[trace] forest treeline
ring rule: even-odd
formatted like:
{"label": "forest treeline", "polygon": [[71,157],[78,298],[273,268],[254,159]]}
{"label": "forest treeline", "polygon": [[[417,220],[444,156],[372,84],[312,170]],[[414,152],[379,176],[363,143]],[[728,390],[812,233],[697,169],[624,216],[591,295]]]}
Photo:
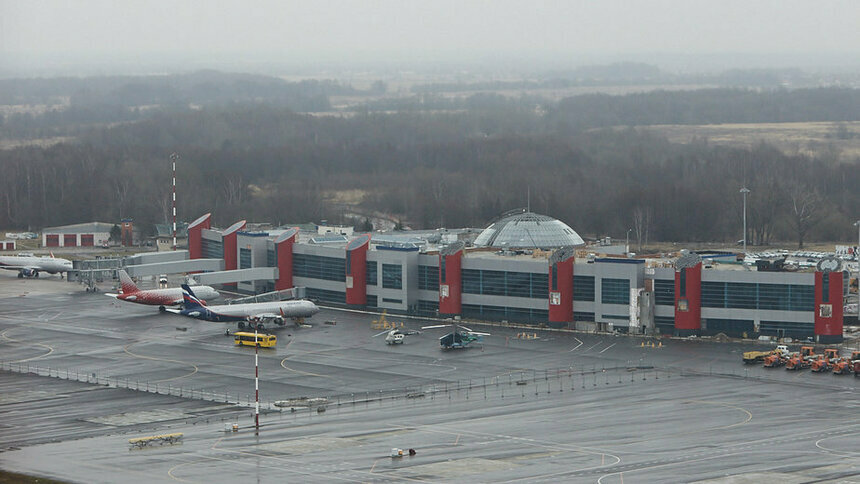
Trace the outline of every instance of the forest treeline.
{"label": "forest treeline", "polygon": [[152,109],[137,119],[107,125],[61,124],[64,130],[74,128],[76,141],[44,147],[32,146],[0,151],[0,227],[36,229],[47,226],[96,220],[109,222],[132,216],[141,228],[168,220],[170,212],[170,152],[178,152],[178,218],[189,221],[209,211],[221,227],[240,219],[281,224],[321,220],[345,222],[344,214],[353,210],[330,201],[329,193],[357,189],[366,194],[358,210],[388,213],[414,228],[482,226],[507,209],[525,206],[529,192],[532,210],[559,218],[585,236],[624,236],[629,228],[634,241],[662,240],[734,242],[742,237],[742,186],[749,187],[748,216],[751,244],[776,241],[853,240],[860,201],[860,161],[785,154],[763,143],[748,150],[712,145],[704,138],[682,146],[631,126],[648,124],[771,121],[854,121],[860,113],[856,89],[755,91],[724,89],[616,96],[580,96],[553,103],[525,97],[513,99],[484,93],[464,98],[445,109],[413,105],[382,113],[369,107],[350,116],[314,116],[300,113],[298,107],[265,102],[214,103],[187,110]]}

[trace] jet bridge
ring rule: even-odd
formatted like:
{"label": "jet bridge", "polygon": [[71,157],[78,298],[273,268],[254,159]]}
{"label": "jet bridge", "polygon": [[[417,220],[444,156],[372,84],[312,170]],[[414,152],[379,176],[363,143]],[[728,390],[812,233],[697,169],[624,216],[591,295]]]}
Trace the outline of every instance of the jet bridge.
{"label": "jet bridge", "polygon": [[278,278],[278,267],[256,267],[252,268],[215,272],[210,272],[194,274],[194,278],[200,285],[222,284],[251,281],[257,281],[261,280],[268,281],[272,281]]}
{"label": "jet bridge", "polygon": [[304,287],[294,287],[292,288],[255,295],[228,300],[226,304],[233,304],[254,303],[280,301],[305,298],[306,288]]}
{"label": "jet bridge", "polygon": [[170,274],[196,272],[203,272],[222,271],[224,267],[224,261],[221,259],[191,259],[189,260],[183,260],[149,263],[134,265],[128,265],[125,269],[130,276],[135,277],[152,276],[162,274]]}

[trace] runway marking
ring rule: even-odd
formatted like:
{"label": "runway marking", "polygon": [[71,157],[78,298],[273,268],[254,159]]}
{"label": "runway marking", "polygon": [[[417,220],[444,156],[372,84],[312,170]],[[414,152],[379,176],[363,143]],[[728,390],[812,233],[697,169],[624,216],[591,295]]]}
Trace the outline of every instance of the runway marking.
{"label": "runway marking", "polygon": [[[193,461],[189,461],[182,463],[176,465],[170,468],[167,472],[168,476],[173,479],[180,482],[192,483],[196,481],[189,481],[178,477],[173,474],[174,470],[187,465],[196,464],[205,459],[203,458]],[[210,459],[212,458],[207,458]]]}
{"label": "runway marking", "polygon": [[832,438],[830,437],[826,437],[816,441],[815,444],[816,447],[826,452],[846,457],[853,456],[860,456],[860,453],[840,450],[831,449],[823,446],[819,444],[825,440]]}
{"label": "runway marking", "polygon": [[128,348],[138,342],[134,342],[127,345],[123,346],[123,351],[131,356],[155,361],[163,361],[175,363],[182,365],[191,365],[194,369],[189,373],[175,377],[152,381],[151,383],[158,383],[175,380],[188,377],[193,375],[199,371],[198,365],[180,360],[175,360],[166,358],[152,357],[138,354],[131,352]]}
{"label": "runway marking", "polygon": [[[747,414],[747,418],[741,422],[737,422],[726,426],[711,428],[706,430],[712,431],[713,430],[721,430],[726,429],[745,424],[752,420],[753,416],[749,411],[741,407],[733,405],[728,403],[722,402],[707,401],[699,400],[686,400],[687,402],[698,403],[709,405],[713,405],[720,406],[733,409],[738,410]],[[699,433],[702,431],[700,430],[693,433]]]}
{"label": "runway marking", "polygon": [[[284,469],[283,464],[275,466],[265,466],[287,472],[291,472],[308,476],[320,477],[319,473],[299,470],[296,466],[308,464],[300,460],[289,459],[278,456],[255,453],[244,450],[240,447],[236,449],[216,448],[217,443],[212,446],[212,450],[229,453],[238,454],[273,460],[293,465]],[[216,457],[208,457],[208,459],[217,460],[229,463],[231,465],[238,464],[259,466],[259,464],[250,463],[241,459],[227,459]],[[363,479],[343,477],[330,473],[325,476],[326,480],[338,480],[352,482],[367,482]],[[386,477],[396,480],[416,482],[426,482],[425,480],[392,475]],[[353,472],[357,474],[369,474],[369,471],[353,470],[334,470],[339,473],[348,472]]]}
{"label": "runway marking", "polygon": [[599,341],[590,347],[585,350],[586,353],[595,347],[603,343],[602,339],[601,341]]}
{"label": "runway marking", "polygon": [[[427,432],[445,434],[455,434],[459,436],[461,433],[481,437],[490,437],[502,440],[506,440],[520,442],[530,446],[553,450],[585,454],[594,456],[601,455],[602,462],[605,462],[605,456],[611,456],[615,461],[608,465],[619,465],[623,460],[617,455],[597,449],[593,450],[589,448],[568,444],[563,444],[510,435],[489,433],[474,431],[464,431],[461,429],[456,432],[452,430],[448,431],[443,426],[437,425],[430,426],[426,425],[420,425],[411,427],[399,426],[404,429],[420,429]],[[575,471],[565,471],[564,473],[587,471],[607,466],[603,463],[601,465],[583,468]],[[534,477],[524,477],[503,482],[531,481]]]}
{"label": "runway marking", "polygon": [[49,351],[47,353],[34,357],[24,359],[16,360],[9,361],[9,363],[20,363],[40,359],[46,357],[54,352],[54,348],[49,345],[37,342],[26,343],[22,340],[12,339],[5,334],[15,328],[10,328],[0,333],[0,337],[10,342],[17,343],[23,343],[31,345],[40,346],[48,349]]}
{"label": "runway marking", "polygon": [[460,438],[461,434],[459,432],[456,437],[455,441],[453,445],[456,446],[458,445]]}
{"label": "runway marking", "polygon": [[579,344],[567,351],[570,352],[571,352],[577,349],[583,345],[584,343],[580,340],[577,337],[572,338],[579,342]]}
{"label": "runway marking", "polygon": [[325,378],[330,378],[334,379],[334,376],[320,374],[298,370],[288,367],[284,363],[293,356],[287,356],[280,361],[280,366],[287,370],[295,373],[300,374]]}
{"label": "runway marking", "polygon": [[618,343],[614,343],[599,352],[601,354],[611,348],[617,344]]}

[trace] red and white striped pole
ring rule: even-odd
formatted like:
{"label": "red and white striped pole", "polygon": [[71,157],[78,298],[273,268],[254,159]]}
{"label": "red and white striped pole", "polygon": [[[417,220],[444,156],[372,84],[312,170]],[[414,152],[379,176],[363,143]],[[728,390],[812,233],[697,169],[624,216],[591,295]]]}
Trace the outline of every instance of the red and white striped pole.
{"label": "red and white striped pole", "polygon": [[255,432],[258,433],[259,431],[259,377],[258,354],[259,349],[257,327],[255,323],[255,331],[254,335],[255,347]]}
{"label": "red and white striped pole", "polygon": [[178,153],[172,153],[170,157],[172,161],[172,199],[173,221],[173,229],[172,233],[173,237],[173,250],[177,250],[177,245],[176,236],[177,232],[176,217],[176,162],[179,157]]}

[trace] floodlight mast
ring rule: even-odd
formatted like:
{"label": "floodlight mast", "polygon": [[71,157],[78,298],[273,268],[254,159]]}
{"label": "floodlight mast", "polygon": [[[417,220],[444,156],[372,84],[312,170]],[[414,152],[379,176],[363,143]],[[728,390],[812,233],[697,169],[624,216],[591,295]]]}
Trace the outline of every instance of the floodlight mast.
{"label": "floodlight mast", "polygon": [[743,196],[743,250],[745,257],[747,252],[747,195],[751,191],[744,186],[740,190]]}
{"label": "floodlight mast", "polygon": [[179,158],[179,155],[177,153],[173,153],[169,156],[172,162],[172,202],[173,220],[172,235],[173,241],[172,246],[172,250],[177,250],[177,236],[176,213],[176,162]]}

